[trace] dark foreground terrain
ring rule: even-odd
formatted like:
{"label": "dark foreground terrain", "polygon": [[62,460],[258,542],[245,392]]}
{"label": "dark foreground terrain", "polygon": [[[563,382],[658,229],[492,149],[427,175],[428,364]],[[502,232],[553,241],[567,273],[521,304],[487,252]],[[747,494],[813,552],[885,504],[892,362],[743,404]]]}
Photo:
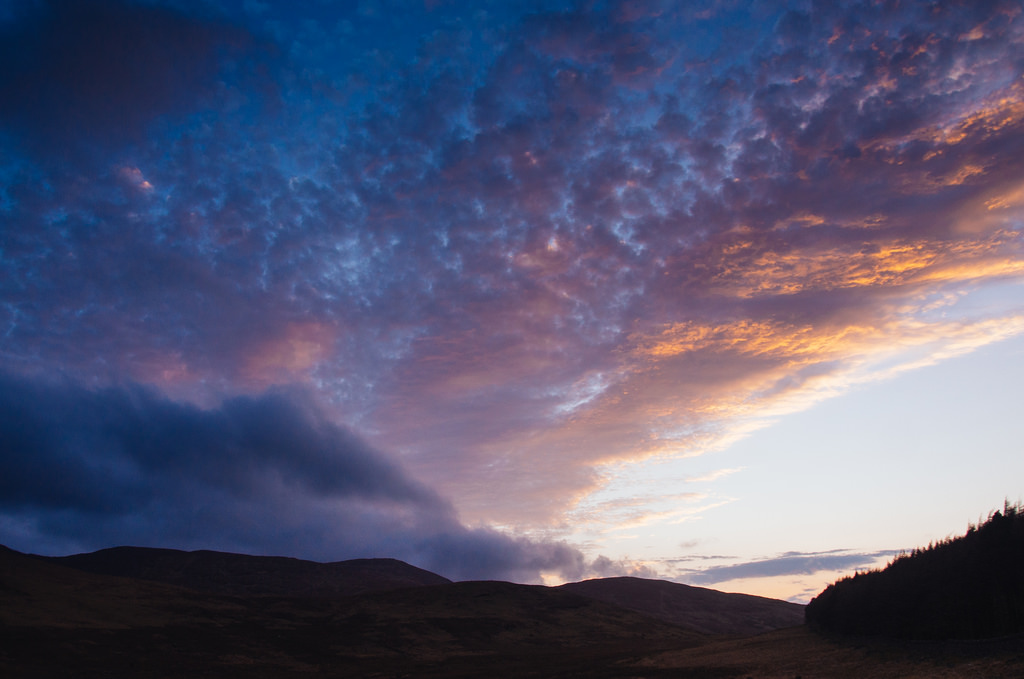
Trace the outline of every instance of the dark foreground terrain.
{"label": "dark foreground terrain", "polygon": [[[0,547],[0,677],[530,677],[1024,677],[1023,649],[1019,638],[972,645],[831,641],[800,626],[802,607],[774,600],[725,594],[671,583],[616,578],[553,588],[486,582],[447,583],[430,573],[390,560],[319,564],[214,553],[124,549],[62,560],[25,555]],[[621,598],[635,610],[615,604]],[[244,575],[240,585],[232,573]]]}

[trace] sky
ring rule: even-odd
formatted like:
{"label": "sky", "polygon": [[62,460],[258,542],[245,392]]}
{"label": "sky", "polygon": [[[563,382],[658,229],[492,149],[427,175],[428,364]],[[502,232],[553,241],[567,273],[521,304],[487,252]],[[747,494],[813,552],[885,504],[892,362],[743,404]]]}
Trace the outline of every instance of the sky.
{"label": "sky", "polygon": [[1024,492],[1024,130],[1024,13],[1019,1],[909,2],[616,2],[161,0],[0,0],[0,543],[25,552],[67,554],[126,544],[283,555],[326,561],[375,556],[395,557],[454,578],[552,583],[631,574],[804,602],[841,575],[885,564],[893,555],[955,534]]}

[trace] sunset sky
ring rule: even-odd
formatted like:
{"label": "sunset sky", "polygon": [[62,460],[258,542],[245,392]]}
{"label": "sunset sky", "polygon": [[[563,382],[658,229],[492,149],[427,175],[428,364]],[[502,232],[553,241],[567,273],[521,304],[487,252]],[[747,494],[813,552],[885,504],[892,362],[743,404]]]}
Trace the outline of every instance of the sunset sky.
{"label": "sunset sky", "polygon": [[804,601],[841,575],[885,564],[895,553],[955,534],[1024,492],[1024,16],[1020,0],[944,2],[610,2],[163,0],[0,0],[0,543],[22,551],[62,555],[125,544],[285,555],[325,561],[388,555],[451,577],[549,583],[629,574]]}

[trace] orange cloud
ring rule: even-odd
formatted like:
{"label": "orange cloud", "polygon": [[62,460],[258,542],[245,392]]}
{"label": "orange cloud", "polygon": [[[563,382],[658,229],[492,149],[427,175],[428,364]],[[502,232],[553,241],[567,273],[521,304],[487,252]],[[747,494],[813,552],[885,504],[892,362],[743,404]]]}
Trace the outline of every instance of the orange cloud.
{"label": "orange cloud", "polygon": [[1024,274],[1024,261],[1019,254],[1023,239],[1017,231],[1000,230],[984,238],[954,242],[941,240],[895,241],[866,250],[847,247],[818,248],[811,246],[783,251],[767,250],[753,256],[753,243],[739,243],[723,248],[725,256],[724,269],[715,276],[711,289],[719,293],[744,298],[766,295],[784,295],[810,290],[820,291],[929,283],[962,282],[999,276]]}
{"label": "orange cloud", "polygon": [[124,183],[139,191],[144,193],[152,191],[154,187],[144,176],[140,169],[136,167],[124,166],[118,169],[118,176]]}
{"label": "orange cloud", "polygon": [[994,93],[979,103],[971,102],[957,114],[940,124],[924,127],[904,136],[888,138],[874,142],[869,148],[895,153],[899,153],[902,146],[911,141],[921,141],[940,146],[930,154],[946,152],[970,137],[980,135],[989,136],[1008,127],[1019,125],[1024,119],[1024,83],[1019,79],[1007,87]]}
{"label": "orange cloud", "polygon": [[819,358],[835,354],[851,343],[877,334],[877,330],[869,326],[865,327],[856,326],[820,329],[810,325],[799,325],[768,321],[743,320],[722,324],[688,322],[671,325],[653,338],[636,337],[637,356],[660,359],[696,351],[733,352],[755,356],[811,356]]}

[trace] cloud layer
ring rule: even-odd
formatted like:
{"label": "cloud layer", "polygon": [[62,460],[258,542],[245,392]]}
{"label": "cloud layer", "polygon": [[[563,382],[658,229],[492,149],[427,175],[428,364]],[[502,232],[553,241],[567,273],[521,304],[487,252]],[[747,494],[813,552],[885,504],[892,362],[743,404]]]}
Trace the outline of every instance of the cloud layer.
{"label": "cloud layer", "polygon": [[[31,401],[76,399],[94,408],[181,419],[206,448],[102,453],[90,441],[129,435],[97,430],[64,404],[75,435],[46,447],[91,483],[79,483],[24,460],[30,441],[5,456],[17,478],[3,498],[39,536],[68,541],[59,512],[88,512],[134,536],[129,508],[155,492],[198,493],[210,513],[222,497],[235,523],[223,535],[255,545],[262,522],[236,534],[243,515],[281,510],[282,523],[353,552],[373,535],[393,535],[393,545],[417,544],[416,532],[477,546],[481,555],[538,548],[523,564],[561,564],[576,557],[553,546],[460,527],[447,497],[466,522],[522,533],[571,532],[573,520],[616,521],[585,511],[587,497],[610,483],[608,468],[649,458],[693,456],[717,447],[764,421],[867,381],[1022,332],[1024,312],[1014,294],[985,306],[971,301],[998,286],[1019,285],[1024,274],[1024,20],[1017,2],[844,3],[486,3],[473,11],[447,3],[363,3],[351,6],[205,3],[203,13],[162,2],[48,1],[0,11],[0,251],[0,365]],[[229,429],[243,422],[313,431],[295,459]],[[202,526],[168,519],[167,534],[201,542]],[[350,516],[340,506],[390,506]],[[296,388],[309,395],[296,403],[277,394]],[[430,531],[405,514],[432,516]]]}

